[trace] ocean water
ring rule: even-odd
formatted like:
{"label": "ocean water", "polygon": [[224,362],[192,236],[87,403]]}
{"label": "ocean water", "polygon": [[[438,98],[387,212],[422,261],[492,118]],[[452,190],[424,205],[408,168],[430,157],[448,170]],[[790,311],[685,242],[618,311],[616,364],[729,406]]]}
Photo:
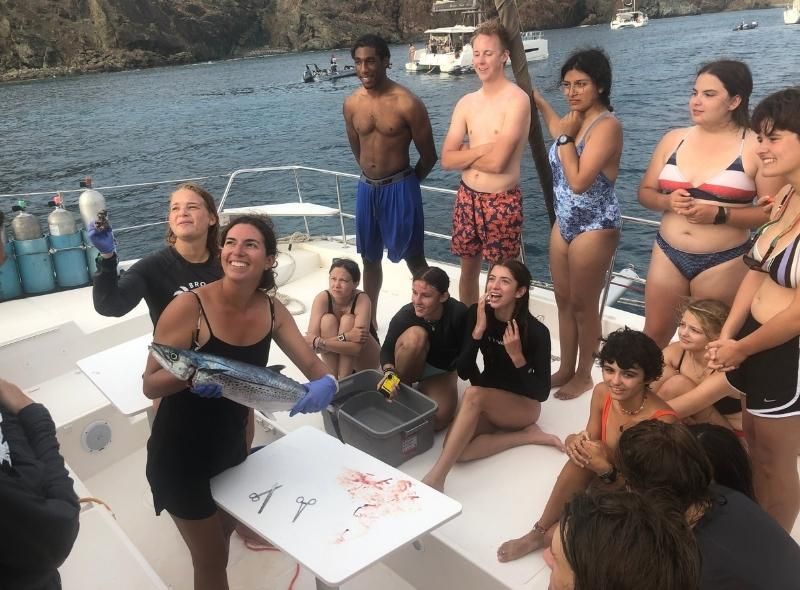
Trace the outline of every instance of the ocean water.
{"label": "ocean water", "polygon": [[[219,198],[227,180],[221,176],[239,168],[298,164],[355,173],[359,172],[346,139],[341,111],[344,98],[360,84],[354,76],[333,82],[301,83],[305,63],[328,64],[329,52],[314,52],[1,85],[0,194],[44,192],[77,188],[78,179],[91,174],[97,187],[211,175],[202,182]],[[611,56],[614,74],[612,102],[624,126],[624,150],[617,187],[624,214],[656,219],[654,214],[637,205],[636,189],[655,145],[666,130],[689,123],[687,103],[696,69],[704,62],[725,57],[744,60],[752,68],[755,84],[752,104],[775,90],[800,83],[795,65],[800,29],[782,24],[782,8],[656,20],[640,30],[610,31],[607,25],[547,31],[550,59],[529,64],[534,82],[560,113],[566,106],[557,88],[560,65],[575,48],[600,46]],[[413,90],[427,105],[438,149],[443,141],[456,100],[480,85],[475,75],[455,76],[405,73],[406,46],[394,46],[390,77]],[[549,280],[546,258],[548,225],[533,161],[527,151],[523,163],[522,187],[525,195],[525,241],[529,264],[538,279]],[[121,227],[163,219],[169,187],[107,191],[113,225]],[[235,205],[292,198],[293,181],[272,175],[237,183]],[[616,265],[633,264],[642,277],[646,272],[653,235],[651,228],[626,227]],[[444,194],[425,195],[426,229],[449,234],[453,199]],[[119,235],[122,257],[137,257],[159,246],[163,227]],[[458,175],[436,168],[424,183],[444,188],[457,188]],[[304,188],[304,197],[322,204],[334,204],[333,183],[324,188]],[[451,260],[447,243],[431,239],[425,246],[430,257]],[[354,184],[342,183],[344,210],[354,212]],[[47,196],[29,197],[29,212],[47,214]],[[760,21],[756,30],[733,32],[732,27],[739,21]],[[297,228],[290,219],[277,220],[280,233]],[[0,208],[8,214],[15,197],[0,197]],[[350,62],[348,50],[336,51],[340,66]],[[76,210],[77,192],[66,196],[68,206]],[[337,234],[337,223],[320,229]]]}

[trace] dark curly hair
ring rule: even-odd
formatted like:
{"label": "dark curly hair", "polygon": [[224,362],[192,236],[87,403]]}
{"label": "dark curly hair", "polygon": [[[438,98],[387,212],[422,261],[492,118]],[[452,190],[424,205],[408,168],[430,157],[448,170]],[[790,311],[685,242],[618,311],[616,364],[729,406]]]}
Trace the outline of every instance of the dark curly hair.
{"label": "dark curly hair", "polygon": [[[241,224],[247,224],[257,229],[262,236],[266,254],[269,256],[277,256],[277,242],[272,221],[268,216],[248,215],[243,215],[234,218],[222,229],[220,237],[220,244],[224,247],[225,241],[230,230],[234,227]],[[269,291],[276,287],[274,266],[272,268],[264,270],[261,280],[257,288]]]}
{"label": "dark curly hair", "polygon": [[610,111],[614,110],[610,101],[612,82],[612,70],[609,58],[605,51],[599,48],[590,48],[574,51],[567,59],[561,69],[561,80],[563,80],[567,73],[573,70],[582,72],[589,76],[597,88],[600,101]]}
{"label": "dark curly hair", "polygon": [[657,380],[662,376],[664,364],[663,353],[656,343],[648,336],[642,332],[630,329],[626,326],[609,334],[607,338],[600,340],[603,344],[600,350],[595,356],[601,366],[606,363],[615,363],[622,369],[640,368],[644,373],[644,379],[647,384]]}

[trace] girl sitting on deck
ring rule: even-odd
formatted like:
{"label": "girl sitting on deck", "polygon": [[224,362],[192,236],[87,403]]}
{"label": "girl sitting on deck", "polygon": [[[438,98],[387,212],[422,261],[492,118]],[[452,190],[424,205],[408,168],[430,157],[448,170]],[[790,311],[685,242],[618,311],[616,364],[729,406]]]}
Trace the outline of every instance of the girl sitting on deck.
{"label": "girl sitting on deck", "polygon": [[372,304],[368,295],[357,289],[361,276],[360,269],[355,261],[345,258],[334,258],[329,270],[329,289],[322,291],[316,296],[312,305],[308,328],[305,337],[306,341],[328,366],[333,374],[342,379],[356,371],[378,368],[380,350],[376,333],[370,323]]}
{"label": "girl sitting on deck", "polygon": [[717,339],[729,312],[728,306],[716,300],[704,299],[685,302],[680,309],[681,319],[678,328],[679,341],[671,343],[664,350],[665,369],[661,378],[650,386],[652,390],[675,409],[679,416],[695,423],[711,422],[741,432],[741,396],[726,383],[724,376],[709,368],[705,354],[708,343]]}
{"label": "girl sitting on deck", "polygon": [[463,303],[451,297],[448,291],[450,279],[442,269],[430,266],[415,277],[412,284],[412,302],[402,307],[391,320],[381,351],[381,365],[385,375],[396,373],[402,382],[409,384],[419,382],[418,389],[437,403],[438,407],[434,420],[434,428],[438,431],[448,426],[453,418],[458,400],[456,364],[464,341],[467,309]]}
{"label": "girl sitting on deck", "polygon": [[[550,387],[550,337],[548,329],[530,314],[529,293],[532,277],[526,266],[514,259],[495,264],[489,271],[485,292],[476,304],[468,309],[465,340],[457,366],[459,376],[472,383],[464,392],[462,401],[445,441],[442,454],[422,481],[438,490],[443,490],[446,477],[457,461],[469,461],[494,455],[507,449],[526,444],[551,445],[563,450],[563,444],[557,436],[543,432],[536,423],[541,413],[541,403],[548,398]],[[478,350],[482,353],[484,364],[482,373],[475,362]]]}
{"label": "girl sitting on deck", "polygon": [[603,381],[594,387],[587,426],[584,431],[568,436],[565,442],[568,460],[559,475],[543,512],[531,531],[522,537],[503,543],[497,553],[499,562],[514,560],[539,549],[549,546],[555,527],[561,517],[565,503],[575,494],[584,490],[598,478],[603,486],[614,484],[618,475],[612,459],[621,433],[641,421],[656,419],[668,422],[678,421],[675,413],[662,399],[650,394],[649,385],[660,378],[663,367],[663,354],[654,341],[642,333],[625,327],[610,334],[596,357],[602,369]]}

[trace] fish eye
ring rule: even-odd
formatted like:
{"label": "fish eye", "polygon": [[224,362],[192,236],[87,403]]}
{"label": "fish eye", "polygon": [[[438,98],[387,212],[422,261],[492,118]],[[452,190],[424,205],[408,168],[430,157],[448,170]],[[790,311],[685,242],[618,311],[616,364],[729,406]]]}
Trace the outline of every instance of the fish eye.
{"label": "fish eye", "polygon": [[169,354],[169,359],[173,361],[177,361],[178,360],[178,356],[177,353],[173,352],[172,352],[170,353]]}

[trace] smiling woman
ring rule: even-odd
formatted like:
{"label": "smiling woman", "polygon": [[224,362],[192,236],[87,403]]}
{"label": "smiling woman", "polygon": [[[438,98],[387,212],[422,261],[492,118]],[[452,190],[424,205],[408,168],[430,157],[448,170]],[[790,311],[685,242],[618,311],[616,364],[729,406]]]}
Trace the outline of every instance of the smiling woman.
{"label": "smiling woman", "polygon": [[[187,544],[193,557],[195,588],[227,588],[226,571],[229,541],[235,522],[229,515],[219,511],[210,493],[209,479],[244,460],[248,451],[246,428],[249,409],[223,397],[219,384],[201,384],[180,380],[149,357],[144,376],[144,394],[161,400],[153,423],[147,458],[147,477],[151,487],[156,514],[167,509]],[[267,364],[272,339],[311,381],[306,386],[307,392],[291,412],[317,412],[328,405],[337,389],[336,380],[305,343],[291,315],[283,305],[264,291],[274,287],[274,266],[277,249],[275,234],[268,219],[244,215],[232,221],[222,233],[222,279],[174,299],[161,316],[154,335],[154,342],[181,349],[189,348],[262,367]]]}

